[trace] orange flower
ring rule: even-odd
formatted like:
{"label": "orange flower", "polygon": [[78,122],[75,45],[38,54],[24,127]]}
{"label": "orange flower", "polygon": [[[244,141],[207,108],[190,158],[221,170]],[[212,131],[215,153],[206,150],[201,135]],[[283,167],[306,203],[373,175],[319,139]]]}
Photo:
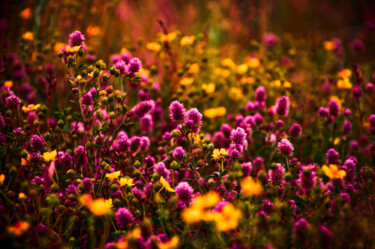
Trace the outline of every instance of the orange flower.
{"label": "orange flower", "polygon": [[31,9],[29,8],[24,9],[20,14],[20,17],[25,20],[29,19],[31,15]]}
{"label": "orange flower", "polygon": [[322,166],[322,169],[326,176],[330,178],[331,180],[334,179],[338,179],[342,178],[346,176],[346,171],[340,169],[340,171],[337,166],[338,165],[331,164],[330,163],[328,167],[325,165]]}
{"label": "orange flower", "polygon": [[8,227],[8,232],[13,235],[18,237],[22,235],[30,226],[30,224],[28,222],[24,221],[18,221],[15,225],[11,226]]}
{"label": "orange flower", "polygon": [[262,194],[263,190],[261,183],[253,180],[251,177],[245,177],[241,182],[241,187],[245,195],[258,195]]}
{"label": "orange flower", "polygon": [[215,222],[217,227],[219,231],[227,231],[233,229],[234,229],[238,226],[238,222],[239,220],[242,216],[242,212],[238,209],[236,209],[230,202],[223,207],[221,212],[216,214],[215,217]]}

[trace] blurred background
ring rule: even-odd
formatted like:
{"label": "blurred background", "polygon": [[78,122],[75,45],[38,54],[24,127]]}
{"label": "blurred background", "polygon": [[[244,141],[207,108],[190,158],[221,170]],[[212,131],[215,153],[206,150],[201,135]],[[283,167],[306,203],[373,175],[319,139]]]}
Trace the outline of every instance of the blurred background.
{"label": "blurred background", "polygon": [[[375,0],[328,0],[324,1],[294,0],[189,0],[113,0],[109,1],[87,0],[66,0],[59,1],[37,0],[2,0],[0,7],[1,19],[6,20],[8,25],[7,36],[12,41],[12,46],[17,46],[17,42],[22,34],[30,29],[39,39],[54,43],[66,42],[66,38],[72,31],[79,29],[86,35],[90,45],[89,49],[94,50],[98,57],[108,59],[110,54],[117,53],[124,47],[130,50],[136,50],[135,43],[144,41],[148,42],[154,39],[157,33],[162,31],[158,20],[162,21],[168,32],[179,30],[182,35],[196,34],[200,33],[209,39],[210,44],[219,45],[225,44],[222,48],[223,52],[234,53],[249,46],[251,39],[260,40],[265,33],[272,32],[278,36],[287,35],[292,35],[295,39],[300,38],[307,40],[311,46],[321,45],[322,41],[336,37],[340,38],[344,46],[353,46],[357,49],[366,50],[361,60],[373,59],[375,52],[373,46],[362,46],[355,41],[360,41],[364,44],[373,44],[375,29]],[[230,44],[236,44],[235,48]]]}

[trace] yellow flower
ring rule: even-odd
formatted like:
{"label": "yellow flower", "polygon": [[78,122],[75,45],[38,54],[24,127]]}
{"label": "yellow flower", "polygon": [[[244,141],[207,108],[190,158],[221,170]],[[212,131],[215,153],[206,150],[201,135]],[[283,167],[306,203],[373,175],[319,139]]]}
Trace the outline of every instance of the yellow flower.
{"label": "yellow flower", "polygon": [[166,35],[163,34],[161,38],[162,41],[165,42],[170,42],[174,40],[177,36],[177,33],[176,32],[172,32]]}
{"label": "yellow flower", "polygon": [[260,63],[259,59],[257,57],[253,56],[249,58],[247,63],[250,68],[255,68],[259,67]]}
{"label": "yellow flower", "polygon": [[61,52],[61,48],[63,48],[67,45],[61,42],[57,42],[54,46],[54,50],[56,54],[57,53]]}
{"label": "yellow flower", "polygon": [[101,34],[101,30],[100,27],[96,26],[91,26],[91,25],[87,27],[86,33],[90,36],[97,36]]}
{"label": "yellow flower", "polygon": [[66,46],[65,49],[70,52],[73,53],[75,53],[79,51],[81,47],[82,46],[73,46],[75,47]]}
{"label": "yellow flower", "polygon": [[215,222],[217,227],[219,231],[227,231],[233,229],[234,229],[238,226],[238,222],[239,220],[242,216],[242,214],[240,210],[235,208],[231,203],[227,203],[222,209],[222,211],[215,216]]}
{"label": "yellow flower", "polygon": [[192,45],[194,43],[195,39],[195,37],[193,36],[184,36],[180,41],[180,45],[183,46]]}
{"label": "yellow flower", "polygon": [[5,81],[4,86],[8,86],[6,87],[11,88],[13,85],[13,81]]}
{"label": "yellow flower", "polygon": [[286,88],[291,88],[292,86],[292,84],[288,81],[284,81],[283,83],[283,87]]}
{"label": "yellow flower", "polygon": [[25,106],[22,107],[22,109],[24,112],[28,112],[33,111],[39,109],[41,105],[39,104],[33,105],[35,104],[29,104],[27,107]]}
{"label": "yellow flower", "polygon": [[158,52],[161,50],[161,45],[159,43],[155,42],[151,42],[146,44],[146,48],[151,51]]}
{"label": "yellow flower", "polygon": [[199,64],[197,63],[193,63],[190,67],[188,71],[188,73],[193,74],[195,74],[199,72],[200,68]]}
{"label": "yellow flower", "polygon": [[193,208],[194,206],[197,210],[198,209],[210,208],[216,205],[220,200],[220,199],[219,195],[215,192],[208,192],[208,193],[202,196],[199,196],[194,199],[194,201]]}
{"label": "yellow flower", "polygon": [[184,78],[182,78],[179,83],[182,85],[190,85],[194,82],[194,78],[186,77]]}
{"label": "yellow flower", "polygon": [[134,180],[129,177],[124,177],[122,178],[121,178],[119,182],[120,186],[127,186],[131,187],[134,186],[133,181]]}
{"label": "yellow flower", "polygon": [[8,228],[8,232],[13,235],[18,237],[22,235],[30,226],[30,224],[28,222],[24,221],[20,221],[15,224],[16,225],[10,226]]}
{"label": "yellow flower", "polygon": [[107,178],[111,181],[115,179],[118,179],[121,173],[121,171],[115,171],[117,172],[109,173],[106,174],[106,178]]}
{"label": "yellow flower", "polygon": [[198,222],[202,220],[204,216],[203,214],[204,214],[203,210],[197,208],[191,207],[186,209],[182,212],[182,217],[185,222],[190,223],[194,223]]}
{"label": "yellow flower", "polygon": [[30,160],[30,154],[25,150],[24,150],[27,154],[27,158],[26,159],[22,158],[21,159],[21,165],[23,166],[27,165],[27,164]]}
{"label": "yellow flower", "polygon": [[350,78],[346,78],[342,79],[339,79],[337,82],[337,87],[343,89],[350,89],[352,88],[352,84],[349,79]]}
{"label": "yellow flower", "polygon": [[20,17],[25,20],[29,19],[31,15],[31,9],[29,8],[24,9],[20,14]]}
{"label": "yellow flower", "polygon": [[242,64],[238,66],[237,69],[237,74],[241,74],[239,75],[245,74],[248,70],[248,65],[244,64]]}
{"label": "yellow flower", "polygon": [[351,70],[349,69],[345,69],[341,70],[338,74],[339,77],[344,79],[345,78],[349,78],[352,74]]}
{"label": "yellow flower", "polygon": [[271,82],[270,81],[271,86],[280,87],[281,85],[281,81],[279,80],[275,80]]}
{"label": "yellow flower", "polygon": [[331,180],[333,179],[337,179],[342,178],[346,176],[346,171],[340,169],[340,171],[337,166],[338,165],[331,164],[330,163],[328,167],[325,165],[322,166],[322,169],[326,176],[330,178]]}
{"label": "yellow flower", "polygon": [[252,77],[242,77],[240,82],[242,83],[240,84],[250,84],[250,85],[254,83],[255,81],[256,80]]}
{"label": "yellow flower", "polygon": [[337,138],[334,139],[334,145],[336,145],[340,143],[341,139],[337,137]]}
{"label": "yellow flower", "polygon": [[123,239],[123,240],[118,241],[116,244],[116,248],[119,249],[127,249],[128,247],[128,243],[127,241]]}
{"label": "yellow flower", "polygon": [[51,152],[47,152],[43,153],[43,159],[47,162],[51,161],[55,161],[56,160],[56,156],[57,154],[56,150],[55,150]]}
{"label": "yellow flower", "polygon": [[227,149],[221,148],[220,150],[218,149],[214,149],[212,156],[216,161],[220,161],[224,159],[226,155],[227,157],[228,153],[226,150]]}
{"label": "yellow flower", "polygon": [[204,115],[208,118],[216,118],[214,117],[224,116],[226,113],[226,108],[224,107],[218,107],[216,108],[211,108],[204,110]]}
{"label": "yellow flower", "polygon": [[163,176],[161,176],[160,181],[160,182],[165,189],[170,192],[177,192],[172,188],[171,188],[170,184],[165,180]]}
{"label": "yellow flower", "polygon": [[22,192],[20,192],[18,196],[19,199],[22,200],[27,198],[27,196]]}
{"label": "yellow flower", "polygon": [[0,177],[0,185],[3,185],[6,177],[4,174],[1,174]]}
{"label": "yellow flower", "polygon": [[105,215],[106,214],[111,210],[112,204],[112,199],[105,200],[104,198],[100,198],[95,200],[90,204],[89,203],[89,208],[92,213],[97,216]]}
{"label": "yellow flower", "polygon": [[205,90],[206,93],[209,94],[214,92],[215,91],[215,87],[216,87],[214,83],[210,83],[208,84],[204,84],[202,85],[202,89]]}
{"label": "yellow flower", "polygon": [[241,182],[241,188],[244,194],[247,195],[258,195],[262,194],[263,190],[261,183],[253,180],[251,177],[245,177]]}
{"label": "yellow flower", "polygon": [[226,58],[221,61],[221,64],[223,67],[227,67],[233,69],[236,65],[231,58]]}
{"label": "yellow flower", "polygon": [[177,248],[179,241],[179,240],[178,236],[174,236],[170,241],[163,243],[157,243],[159,248],[160,249],[166,249]]}
{"label": "yellow flower", "polygon": [[32,32],[28,31],[29,32],[25,32],[22,36],[23,39],[26,40],[30,41],[34,40],[34,36]]}
{"label": "yellow flower", "polygon": [[80,198],[80,200],[79,198],[81,204],[85,206],[89,206],[93,201],[92,196],[89,194],[83,194]]}
{"label": "yellow flower", "polygon": [[331,41],[326,41],[324,42],[323,43],[323,48],[328,51],[334,50],[335,48],[335,46],[333,42]]}
{"label": "yellow flower", "polygon": [[229,90],[229,98],[236,101],[240,100],[243,96],[241,88],[235,87],[231,87]]}

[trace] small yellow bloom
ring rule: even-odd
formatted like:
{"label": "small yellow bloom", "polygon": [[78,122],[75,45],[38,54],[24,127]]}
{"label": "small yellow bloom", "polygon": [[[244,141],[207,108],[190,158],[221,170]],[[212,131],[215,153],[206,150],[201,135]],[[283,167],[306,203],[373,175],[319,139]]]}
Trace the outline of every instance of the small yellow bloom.
{"label": "small yellow bloom", "polygon": [[119,178],[119,177],[121,173],[121,171],[117,171],[112,173],[108,173],[106,174],[106,178],[107,178],[111,181]]}
{"label": "small yellow bloom", "polygon": [[27,107],[25,106],[22,107],[22,110],[27,113],[28,112],[33,111],[39,109],[41,105],[39,104],[33,105],[35,104],[29,104]]}
{"label": "small yellow bloom", "polygon": [[197,63],[193,63],[190,67],[188,71],[189,74],[195,74],[199,72],[200,68],[199,64]]}
{"label": "small yellow bloom", "polygon": [[219,195],[215,192],[210,192],[206,194],[205,195],[196,197],[194,200],[193,208],[194,207],[198,209],[210,208],[216,205],[220,200],[220,199]]}
{"label": "small yellow bloom", "polygon": [[27,231],[30,226],[30,224],[28,222],[24,221],[20,221],[15,224],[16,225],[10,226],[8,228],[8,232],[13,235],[18,237],[22,235],[25,231]]}
{"label": "small yellow bloom", "polygon": [[8,86],[6,87],[11,88],[13,85],[13,81],[5,81],[4,86]]}
{"label": "small yellow bloom", "polygon": [[204,110],[204,115],[208,118],[216,118],[214,117],[224,116],[226,113],[226,108],[224,107],[218,107],[216,108],[211,108]]}
{"label": "small yellow bloom", "polygon": [[339,71],[338,75],[339,77],[344,79],[345,78],[349,78],[352,74],[351,70],[349,69],[344,69],[340,71]]}
{"label": "small yellow bloom", "polygon": [[229,77],[231,73],[231,71],[227,69],[223,69],[221,72],[221,76],[225,79]]}
{"label": "small yellow bloom", "polygon": [[202,220],[204,216],[204,214],[203,210],[197,208],[192,207],[185,209],[182,213],[182,217],[185,222],[190,223],[194,223],[198,222]]}
{"label": "small yellow bloom", "polygon": [[3,185],[6,177],[4,174],[1,174],[0,177],[0,185]]}
{"label": "small yellow bloom", "polygon": [[146,46],[147,49],[154,52],[159,52],[161,49],[161,45],[159,43],[155,42],[149,42],[151,43],[147,43]]}
{"label": "small yellow bloom", "polygon": [[215,87],[216,87],[214,83],[210,83],[208,84],[204,84],[202,85],[202,89],[205,90],[206,93],[209,94],[214,92],[215,91]]}
{"label": "small yellow bloom", "polygon": [[54,50],[56,54],[57,53],[61,52],[61,48],[63,48],[67,45],[61,42],[57,42],[54,46]]}
{"label": "small yellow bloom", "polygon": [[22,158],[21,159],[21,165],[23,166],[27,165],[27,164],[30,160],[30,155],[27,151],[23,150],[27,153],[27,158],[26,159]]}
{"label": "small yellow bloom", "polygon": [[243,94],[241,88],[235,87],[231,87],[229,90],[229,94],[228,94],[230,99],[237,101],[241,99],[242,97],[243,99]]}
{"label": "small yellow bloom", "polygon": [[281,81],[279,80],[275,80],[269,83],[272,85],[270,86],[281,87]]}
{"label": "small yellow bloom", "polygon": [[127,186],[131,187],[134,186],[133,179],[129,177],[124,177],[120,179],[119,184],[121,186]]}
{"label": "small yellow bloom", "polygon": [[254,56],[250,57],[247,63],[250,68],[255,68],[259,67],[260,63],[260,62],[258,58]]}
{"label": "small yellow bloom", "polygon": [[159,248],[160,249],[168,249],[177,248],[179,241],[179,240],[178,236],[174,236],[170,241],[163,243],[157,243]]}
{"label": "small yellow bloom", "polygon": [[338,165],[330,164],[328,165],[330,166],[324,165],[323,164],[322,169],[326,176],[330,178],[331,180],[334,179],[338,179],[342,178],[346,176],[346,171],[340,169],[340,171],[337,166]]}
{"label": "small yellow bloom", "polygon": [[34,36],[32,32],[28,31],[29,32],[25,32],[22,36],[23,39],[26,40],[30,41],[34,40]]}
{"label": "small yellow bloom", "polygon": [[283,87],[286,88],[291,88],[292,86],[292,84],[288,81],[284,81],[283,83]]}
{"label": "small yellow bloom", "polygon": [[190,85],[194,82],[194,78],[186,77],[184,78],[182,78],[179,83],[182,85]]}
{"label": "small yellow bloom", "polygon": [[177,33],[176,32],[172,32],[166,35],[163,34],[161,38],[162,41],[165,42],[170,42],[174,40],[177,36]]}
{"label": "small yellow bloom", "polygon": [[242,77],[240,82],[242,83],[240,84],[254,84],[255,80],[254,77]]}
{"label": "small yellow bloom", "polygon": [[171,188],[170,184],[165,180],[163,176],[161,176],[160,181],[160,182],[165,189],[170,192],[177,192],[172,188]]}
{"label": "small yellow bloom", "polygon": [[47,162],[51,161],[55,161],[56,160],[57,152],[56,150],[55,150],[51,152],[47,152],[43,153],[43,159]]}
{"label": "small yellow bloom", "polygon": [[227,203],[222,209],[222,211],[215,216],[215,222],[217,227],[219,231],[227,231],[233,229],[234,229],[238,226],[238,222],[239,220],[242,216],[242,212],[238,209],[236,209],[231,203]]}
{"label": "small yellow bloom", "polygon": [[336,145],[340,143],[341,139],[337,137],[337,138],[334,139],[334,145]]}
{"label": "small yellow bloom", "polygon": [[226,58],[221,61],[221,65],[224,67],[227,67],[232,69],[235,68],[236,65],[231,58]]}
{"label": "small yellow bloom", "polygon": [[19,199],[22,200],[26,199],[28,197],[22,192],[20,192],[18,196]]}
{"label": "small yellow bloom", "polygon": [[105,200],[104,198],[100,198],[95,200],[90,204],[89,203],[89,208],[92,213],[97,216],[105,215],[106,214],[111,210],[112,206],[112,199]]}
{"label": "small yellow bloom", "polygon": [[80,198],[80,200],[79,198],[81,204],[85,206],[89,206],[93,201],[92,196],[89,194],[83,194]]}
{"label": "small yellow bloom", "polygon": [[241,188],[244,194],[247,195],[258,195],[262,194],[263,190],[261,183],[253,180],[251,177],[245,177],[241,182]]}
{"label": "small yellow bloom", "polygon": [[195,39],[195,37],[193,36],[184,36],[180,41],[180,45],[182,46],[186,46],[191,45],[194,43]]}
{"label": "small yellow bloom", "polygon": [[226,155],[227,157],[228,153],[226,150],[227,149],[221,148],[220,150],[218,149],[214,149],[212,156],[216,161],[220,161],[224,159]]}
{"label": "small yellow bloom", "polygon": [[73,53],[75,53],[79,51],[81,47],[82,46],[73,46],[75,47],[66,46],[65,49],[70,52]]}
{"label": "small yellow bloom", "polygon": [[25,20],[29,19],[31,15],[31,8],[27,8],[25,9],[20,13],[20,17]]}
{"label": "small yellow bloom", "polygon": [[343,89],[350,89],[352,88],[352,84],[349,79],[350,78],[346,78],[342,79],[339,79],[337,82],[337,87]]}
{"label": "small yellow bloom", "polygon": [[241,74],[239,75],[245,74],[248,70],[248,65],[244,64],[242,64],[238,66],[237,69],[237,74]]}
{"label": "small yellow bloom", "polygon": [[323,42],[323,48],[328,51],[331,51],[335,49],[335,44],[331,41],[327,41]]}

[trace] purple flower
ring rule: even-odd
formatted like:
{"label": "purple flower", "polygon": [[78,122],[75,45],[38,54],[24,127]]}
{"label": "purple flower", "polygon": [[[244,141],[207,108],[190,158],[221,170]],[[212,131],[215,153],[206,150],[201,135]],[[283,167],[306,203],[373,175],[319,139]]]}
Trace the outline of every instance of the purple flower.
{"label": "purple flower", "polygon": [[303,166],[299,174],[299,184],[302,188],[304,194],[308,194],[310,190],[314,188],[316,180],[315,172],[313,170],[314,167],[311,165],[309,166]]}
{"label": "purple flower", "polygon": [[193,190],[187,182],[180,182],[175,188],[178,199],[183,201],[186,203],[190,203],[191,199],[192,201]]}
{"label": "purple flower", "polygon": [[246,163],[242,163],[241,167],[242,165],[242,169],[243,175],[245,177],[250,176],[252,168],[252,163],[250,162],[244,162]]}
{"label": "purple flower", "polygon": [[82,179],[81,183],[83,186],[85,192],[90,193],[92,190],[92,184],[91,179],[86,177],[87,178]]}
{"label": "purple flower", "polygon": [[282,120],[277,120],[276,125],[277,128],[279,129],[283,127],[284,123]]}
{"label": "purple flower", "polygon": [[320,238],[322,248],[325,249],[331,248],[332,240],[332,232],[326,227],[322,225],[321,227],[320,225],[320,234],[321,240]]}
{"label": "purple flower", "polygon": [[359,85],[355,85],[354,87],[353,85],[352,93],[352,97],[356,100],[358,101],[362,95],[362,90],[360,86]]}
{"label": "purple flower", "polygon": [[352,131],[352,126],[350,122],[351,121],[344,121],[342,128],[342,131],[343,135],[350,135]]}
{"label": "purple flower", "polygon": [[263,210],[268,214],[273,211],[274,206],[272,202],[273,201],[271,201],[267,199],[263,201]]}
{"label": "purple flower", "polygon": [[266,90],[264,86],[259,86],[255,91],[255,100],[259,102],[264,102],[266,99]]}
{"label": "purple flower", "polygon": [[133,152],[135,152],[140,148],[142,144],[142,140],[141,137],[137,136],[133,136],[132,138],[131,136],[130,142],[131,142],[130,146],[130,150]]}
{"label": "purple flower", "polygon": [[147,114],[141,118],[140,121],[140,126],[142,130],[146,132],[150,132],[152,129],[154,125],[152,117],[150,114]]}
{"label": "purple flower", "polygon": [[155,102],[151,100],[147,101],[143,101],[139,103],[135,106],[133,110],[135,115],[139,118],[141,118],[153,109],[155,105]]}
{"label": "purple flower", "polygon": [[293,242],[297,245],[301,246],[305,246],[307,238],[307,231],[309,227],[309,225],[307,221],[303,218],[300,218],[299,220],[295,222],[293,229]]}
{"label": "purple flower", "polygon": [[10,96],[6,98],[6,106],[11,109],[19,109],[20,107],[21,101],[19,97],[13,94],[11,95]]}
{"label": "purple flower", "polygon": [[279,143],[278,141],[278,146],[279,152],[285,156],[291,156],[293,154],[294,148],[292,144],[287,140],[289,139],[282,139]]}
{"label": "purple flower", "polygon": [[185,109],[183,105],[177,101],[173,101],[169,107],[170,115],[171,118],[174,123],[180,123],[184,122],[186,114],[185,113]]}
{"label": "purple flower", "polygon": [[84,44],[85,38],[81,32],[79,31],[74,31],[74,32],[70,34],[69,39],[69,44],[71,47],[78,46],[83,46]]}
{"label": "purple flower", "polygon": [[70,186],[69,184],[65,191],[66,192],[66,196],[67,195],[73,194],[76,195],[78,194],[78,190],[76,186],[72,184]]}
{"label": "purple flower", "polygon": [[114,65],[115,68],[121,72],[119,73],[123,76],[126,75],[127,71],[128,71],[128,67],[124,61],[120,60],[121,61],[116,62]]}
{"label": "purple flower", "polygon": [[369,128],[372,135],[373,134],[374,136],[375,132],[375,115],[374,114],[370,115],[370,116],[368,120],[369,124]]}
{"label": "purple flower", "polygon": [[173,158],[177,160],[181,160],[182,158],[186,156],[186,154],[185,150],[181,147],[179,147],[181,146],[177,147],[173,150],[172,155]]}
{"label": "purple flower", "polygon": [[338,159],[339,157],[339,153],[334,149],[332,148],[327,151],[326,156],[327,164],[337,164]]}
{"label": "purple flower", "polygon": [[292,137],[300,137],[302,133],[302,128],[300,124],[299,123],[295,123],[290,127],[289,131],[289,135]]}
{"label": "purple flower", "polygon": [[231,125],[226,124],[222,124],[220,129],[221,131],[224,135],[226,139],[230,139],[230,137],[232,129],[230,126]]}
{"label": "purple flower", "polygon": [[30,140],[30,143],[31,147],[35,150],[41,150],[44,146],[44,142],[41,137],[37,135],[33,135]]}
{"label": "purple flower", "polygon": [[328,109],[324,107],[320,107],[318,111],[318,116],[321,117],[327,117],[329,115],[329,111]]}
{"label": "purple flower", "polygon": [[90,91],[88,92],[82,96],[81,101],[82,99],[82,104],[88,105],[92,105],[93,104],[93,100],[91,92]]}
{"label": "purple flower", "polygon": [[275,108],[276,113],[280,115],[281,116],[286,117],[288,115],[289,109],[289,97],[285,96],[282,96],[277,100]]}
{"label": "purple flower", "polygon": [[247,148],[247,133],[242,128],[238,127],[238,128],[231,131],[231,133],[230,138],[233,143],[237,145],[242,145],[245,151]]}
{"label": "purple flower", "polygon": [[257,125],[261,125],[263,122],[263,118],[261,114],[259,113],[255,113],[253,116],[253,118],[255,122]]}
{"label": "purple flower", "polygon": [[124,228],[129,225],[133,223],[134,221],[134,217],[130,211],[126,208],[119,208],[116,212],[115,217],[116,215],[116,222],[119,227]]}
{"label": "purple flower", "polygon": [[270,182],[274,185],[281,186],[283,186],[284,182],[284,180],[283,178],[285,173],[285,169],[282,167],[280,163],[276,163],[276,168],[268,171],[269,178]]}
{"label": "purple flower", "polygon": [[140,70],[142,66],[142,65],[141,61],[137,58],[132,58],[129,63],[129,65],[128,69],[129,73],[134,74],[140,71]]}
{"label": "purple flower", "polygon": [[189,127],[194,133],[198,133],[201,127],[202,123],[202,114],[195,108],[191,108],[186,114],[186,118],[185,125]]}
{"label": "purple flower", "polygon": [[124,54],[123,52],[120,56],[120,59],[126,63],[126,64],[130,64],[129,63],[132,57],[131,56],[129,53],[124,52]]}
{"label": "purple flower", "polygon": [[340,108],[338,102],[335,100],[333,99],[329,101],[328,106],[329,112],[332,116],[337,117],[339,114]]}
{"label": "purple flower", "polygon": [[154,172],[158,173],[160,177],[161,176],[162,176],[167,179],[168,178],[169,178],[171,173],[166,167],[164,163],[160,162],[156,164],[153,167]]}
{"label": "purple flower", "polygon": [[43,162],[44,159],[43,158],[41,155],[41,154],[35,152],[31,152],[30,155],[30,161],[34,163],[38,163]]}

